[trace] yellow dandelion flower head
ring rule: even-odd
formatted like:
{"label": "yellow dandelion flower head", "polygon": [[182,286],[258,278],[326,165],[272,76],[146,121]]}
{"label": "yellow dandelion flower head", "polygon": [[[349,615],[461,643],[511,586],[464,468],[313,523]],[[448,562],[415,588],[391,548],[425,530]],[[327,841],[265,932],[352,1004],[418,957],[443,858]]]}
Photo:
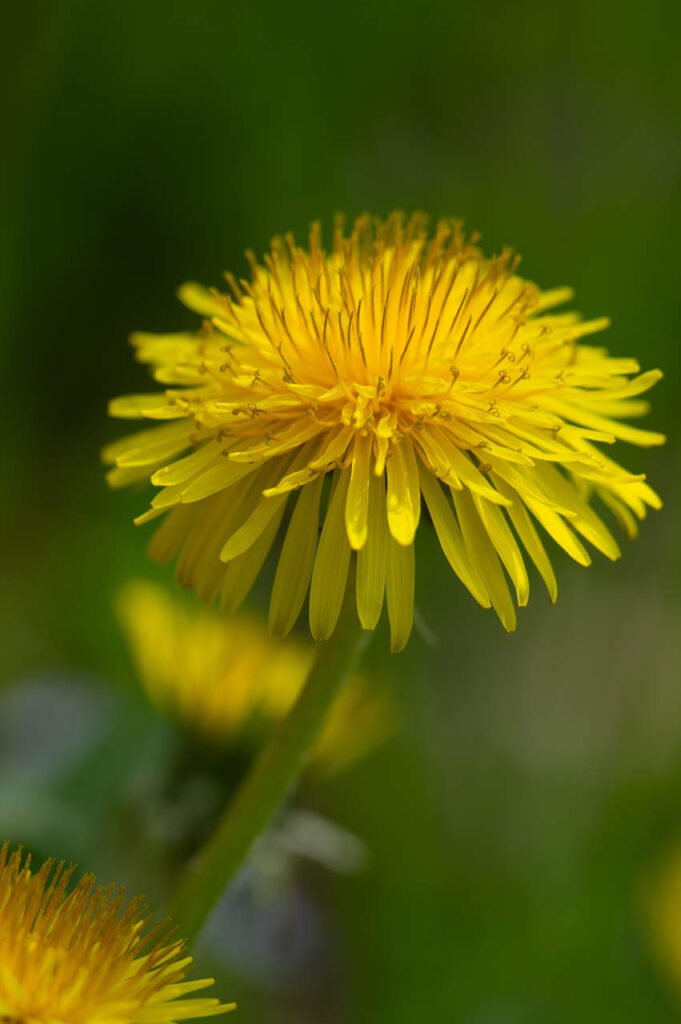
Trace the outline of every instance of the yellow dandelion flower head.
{"label": "yellow dandelion flower head", "polygon": [[[227,619],[213,609],[194,606],[170,598],[162,586],[143,580],[134,580],[125,585],[117,596],[117,613],[131,651],[140,682],[157,710],[170,714],[219,746],[258,739],[262,728],[283,719],[298,696],[316,655],[311,644],[295,640],[277,641],[270,636],[265,622],[256,617],[239,614]],[[396,711],[385,695],[360,676],[353,676],[340,693],[311,754],[310,765],[318,775],[332,775],[354,763],[389,737],[396,727]]]}
{"label": "yellow dandelion flower head", "polygon": [[640,374],[635,359],[615,358],[582,340],[607,326],[607,319],[582,321],[577,314],[547,312],[572,296],[568,287],[544,291],[517,274],[517,260],[508,252],[488,260],[455,221],[441,221],[430,238],[424,217],[395,214],[383,222],[361,217],[347,235],[339,218],[329,252],[323,249],[319,225],[313,225],[306,250],[289,237],[274,240],[262,266],[251,256],[252,280],[239,282],[227,274],[231,295],[189,284],[179,290],[181,301],[206,318],[197,333],[133,336],[138,359],[151,365],[164,392],[114,399],[109,410],[115,416],[173,421],[115,443],[105,451],[113,486],[148,477],[160,490],[138,523],[167,513],[150,549],[158,560],[178,558],[177,577],[206,600],[233,611],[247,594],[274,542],[292,493],[298,491],[282,542],[271,596],[270,626],[285,634],[296,620],[309,589],[309,625],[315,639],[328,639],[336,624],[355,551],[357,611],[363,628],[374,629],[387,599],[393,651],[404,647],[412,626],[415,561],[413,545],[424,501],[445,556],[478,603],[495,609],[507,631],[515,628],[516,616],[504,569],[522,606],[527,602],[529,586],[523,551],[536,566],[554,600],[557,584],[536,524],[582,565],[591,561],[581,537],[613,559],[620,553],[616,542],[590,501],[598,496],[631,535],[647,507],[661,504],[642,476],[626,472],[597,447],[620,439],[643,446],[662,443],[663,436],[622,423],[647,411],[640,397],[660,376],[659,370]]}
{"label": "yellow dandelion flower head", "polygon": [[170,939],[162,927],[148,930],[143,907],[138,899],[123,910],[122,893],[112,888],[96,887],[94,876],[83,876],[74,888],[69,889],[74,869],[47,860],[35,874],[31,869],[30,857],[23,858],[21,849],[10,852],[8,842],[0,848],[0,1020],[13,1024],[164,1024],[223,1013],[234,1008],[213,998],[181,998],[213,984],[212,980],[184,981],[184,976],[193,959],[183,955],[183,942]]}

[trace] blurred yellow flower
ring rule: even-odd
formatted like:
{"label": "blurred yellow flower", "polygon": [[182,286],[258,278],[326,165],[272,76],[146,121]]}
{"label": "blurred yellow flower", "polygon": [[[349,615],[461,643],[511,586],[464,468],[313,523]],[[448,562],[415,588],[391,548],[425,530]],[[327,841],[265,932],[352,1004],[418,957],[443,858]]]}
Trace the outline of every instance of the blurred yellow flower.
{"label": "blurred yellow flower", "polygon": [[[312,645],[291,640],[275,641],[258,618],[241,615],[226,619],[213,610],[199,606],[188,608],[183,603],[170,599],[162,587],[142,580],[129,582],[118,595],[117,609],[141,682],[153,704],[220,745],[243,739],[249,732],[284,718],[301,689],[316,655]],[[330,776],[350,765],[386,739],[395,730],[396,714],[389,701],[366,686],[362,678],[354,676],[338,696],[310,758],[316,773]]]}
{"label": "blurred yellow flower", "polygon": [[8,1024],[162,1024],[223,1013],[234,1008],[211,998],[180,998],[211,985],[213,980],[183,981],[192,958],[183,955],[183,942],[171,940],[164,929],[146,930],[148,919],[138,899],[123,910],[122,894],[113,888],[96,887],[93,875],[85,876],[69,891],[73,869],[47,860],[35,874],[31,870],[30,857],[22,858],[21,849],[10,853],[8,842],[0,850],[0,1019]]}
{"label": "blurred yellow flower", "polygon": [[677,847],[669,853],[653,875],[647,881],[644,893],[647,921],[651,945],[658,961],[679,995],[681,997],[681,847]]}
{"label": "blurred yellow flower", "polygon": [[109,409],[113,416],[172,421],[111,444],[104,453],[114,487],[148,477],[161,489],[138,523],[168,513],[150,548],[160,562],[178,556],[177,576],[203,599],[233,611],[248,593],[275,539],[292,491],[300,491],[281,548],[270,603],[271,630],[284,635],[296,621],[309,588],[309,626],[315,639],[327,639],[335,628],[348,578],[351,553],[357,551],[356,600],[362,627],[375,628],[386,597],[394,651],[405,646],[412,626],[415,564],[413,543],[421,515],[422,495],[447,560],[479,604],[494,608],[507,631],[515,628],[516,616],[504,569],[522,606],[528,601],[529,584],[522,548],[538,568],[554,601],[557,583],[534,520],[580,564],[591,562],[578,534],[612,559],[620,554],[615,540],[589,501],[596,494],[632,536],[647,507],[661,502],[640,476],[627,473],[594,445],[620,439],[644,446],[662,443],[664,437],[620,422],[648,411],[640,396],[660,378],[659,370],[640,374],[636,359],[610,357],[605,349],[579,343],[608,325],[605,318],[582,322],[576,313],[546,313],[572,296],[568,287],[544,291],[516,274],[517,260],[508,252],[487,260],[454,220],[441,221],[429,242],[424,217],[394,214],[383,222],[360,217],[347,237],[339,218],[330,252],[323,251],[318,224],[311,228],[308,250],[297,247],[291,237],[274,240],[262,266],[250,254],[251,282],[228,279],[232,296],[187,283],[179,291],[181,301],[207,319],[197,333],[133,336],[138,360],[150,364],[165,391],[115,399]]}

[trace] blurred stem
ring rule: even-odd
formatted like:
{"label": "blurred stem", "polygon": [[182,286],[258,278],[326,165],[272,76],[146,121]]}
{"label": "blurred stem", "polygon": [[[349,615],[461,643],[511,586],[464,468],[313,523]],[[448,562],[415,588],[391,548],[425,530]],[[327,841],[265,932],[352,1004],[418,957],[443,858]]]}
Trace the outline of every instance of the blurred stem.
{"label": "blurred stem", "polygon": [[252,845],[299,777],[306,758],[325,722],[328,711],[342,687],[354,670],[362,648],[370,634],[361,629],[355,608],[354,587],[348,587],[341,615],[332,637],[322,646],[305,684],[292,708],[258,756],[224,813],[213,835],[199,855],[198,861],[180,883],[169,912],[181,930],[180,934],[189,942],[195,938],[216,903],[244,861]]}

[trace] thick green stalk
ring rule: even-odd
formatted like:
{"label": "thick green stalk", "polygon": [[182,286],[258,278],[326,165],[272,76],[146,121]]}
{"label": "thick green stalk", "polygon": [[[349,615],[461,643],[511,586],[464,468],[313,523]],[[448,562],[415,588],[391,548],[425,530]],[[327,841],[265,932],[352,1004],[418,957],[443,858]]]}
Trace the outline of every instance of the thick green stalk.
{"label": "thick green stalk", "polygon": [[213,835],[200,854],[197,862],[180,884],[171,907],[171,915],[179,927],[181,935],[191,942],[197,934],[228,883],[232,880],[256,839],[299,777],[307,755],[320,732],[332,703],[356,665],[364,639],[370,635],[361,630],[354,605],[354,588],[350,588],[334,635],[322,646],[298,699],[259,755],[225,811]]}

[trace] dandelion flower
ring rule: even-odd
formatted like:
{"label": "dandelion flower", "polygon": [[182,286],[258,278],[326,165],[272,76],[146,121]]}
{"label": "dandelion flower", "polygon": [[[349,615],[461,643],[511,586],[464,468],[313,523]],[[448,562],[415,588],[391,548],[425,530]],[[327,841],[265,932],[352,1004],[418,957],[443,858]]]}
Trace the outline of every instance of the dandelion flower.
{"label": "dandelion flower", "polygon": [[[231,745],[257,738],[263,728],[284,718],[297,697],[311,669],[315,653],[312,645],[293,640],[273,641],[263,621],[241,614],[227,620],[212,609],[197,607],[191,609],[169,597],[161,586],[138,579],[127,584],[118,595],[117,609],[142,685],[153,704],[216,745]],[[384,741],[395,729],[396,715],[392,705],[360,676],[354,676],[341,691],[311,754],[311,766],[317,774],[332,775],[351,765]]]}
{"label": "dandelion flower", "polygon": [[289,237],[275,240],[262,265],[250,254],[251,280],[238,282],[227,274],[231,295],[186,283],[178,297],[205,320],[197,333],[133,336],[138,360],[149,365],[165,390],[115,399],[109,408],[113,416],[168,421],[111,445],[105,452],[114,486],[149,477],[161,489],[137,523],[166,514],[150,553],[162,562],[178,556],[177,577],[203,599],[233,611],[249,591],[276,539],[290,498],[295,503],[283,535],[271,596],[270,626],[282,635],[295,623],[309,589],[309,625],[316,640],[327,639],[337,623],[354,551],[357,612],[365,630],[376,627],[386,597],[393,651],[404,647],[412,626],[415,570],[414,541],[424,503],[450,567],[482,606],[493,607],[507,631],[517,624],[509,580],[520,606],[528,601],[527,555],[556,599],[556,579],[537,525],[580,564],[591,562],[583,539],[612,559],[619,555],[619,546],[591,502],[598,497],[631,536],[648,506],[659,507],[659,499],[640,475],[625,471],[598,447],[618,439],[645,446],[663,443],[663,436],[621,422],[648,411],[640,396],[660,378],[659,370],[640,374],[636,359],[614,357],[582,340],[608,326],[607,319],[581,320],[577,314],[548,312],[572,297],[570,288],[541,289],[517,274],[517,260],[508,252],[488,260],[455,221],[441,221],[430,239],[424,217],[393,214],[384,223],[362,216],[347,235],[339,218],[329,252],[323,250],[319,225],[313,225],[306,250]]}
{"label": "dandelion flower", "polygon": [[181,998],[211,985],[213,980],[183,981],[192,958],[183,955],[183,942],[173,940],[161,929],[146,930],[148,920],[138,899],[123,910],[122,894],[112,888],[96,887],[93,875],[85,876],[70,890],[73,869],[49,860],[34,874],[29,857],[23,858],[21,849],[10,853],[8,842],[0,850],[0,1020],[13,1024],[164,1024],[223,1013],[233,1008],[212,998]]}

